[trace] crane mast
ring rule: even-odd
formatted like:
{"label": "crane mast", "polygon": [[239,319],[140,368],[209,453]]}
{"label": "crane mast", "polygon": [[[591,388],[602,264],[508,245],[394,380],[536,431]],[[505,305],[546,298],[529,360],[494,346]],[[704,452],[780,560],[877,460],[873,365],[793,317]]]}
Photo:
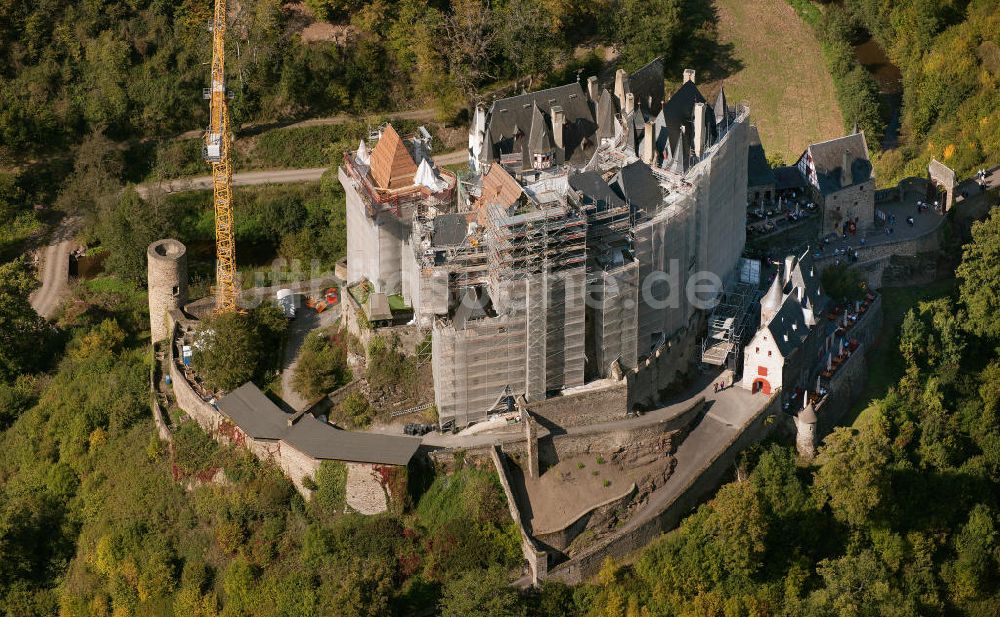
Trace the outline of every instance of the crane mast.
{"label": "crane mast", "polygon": [[213,40],[213,53],[211,69],[211,87],[205,95],[210,101],[210,123],[205,136],[204,157],[212,166],[213,189],[216,241],[216,294],[215,312],[220,313],[238,310],[237,303],[234,221],[231,199],[232,195],[232,169],[230,157],[231,143],[224,69],[225,57],[225,37],[227,14],[227,0],[215,0],[212,28]]}

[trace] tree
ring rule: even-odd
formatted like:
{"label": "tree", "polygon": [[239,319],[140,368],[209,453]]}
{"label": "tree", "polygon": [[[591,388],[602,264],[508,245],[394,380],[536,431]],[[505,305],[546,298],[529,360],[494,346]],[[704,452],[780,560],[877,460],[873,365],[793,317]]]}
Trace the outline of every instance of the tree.
{"label": "tree", "polygon": [[819,468],[814,475],[814,491],[820,502],[830,506],[836,519],[855,527],[863,527],[872,513],[881,503],[887,492],[888,478],[887,470],[889,442],[883,431],[873,423],[859,433],[847,428],[839,427],[826,438],[817,458]]}
{"label": "tree", "polygon": [[443,589],[440,609],[442,617],[516,617],[524,615],[524,608],[516,590],[511,586],[508,578],[502,570],[496,567],[492,567],[486,570],[472,570],[464,572],[446,582]]}
{"label": "tree", "polygon": [[123,280],[145,281],[147,273],[146,260],[146,249],[150,243],[167,235],[167,225],[161,211],[166,207],[161,204],[149,204],[140,197],[134,186],[128,186],[116,201],[107,201],[102,209],[102,214],[96,224],[96,234],[101,244],[109,253],[104,263],[105,270],[113,273]]}
{"label": "tree", "polygon": [[0,265],[0,381],[10,381],[22,374],[40,369],[47,362],[48,350],[52,341],[52,331],[45,322],[30,305],[29,295],[38,285],[38,281],[32,276],[23,258]]}
{"label": "tree", "polygon": [[619,0],[615,6],[615,13],[613,18],[614,28],[609,37],[615,48],[621,55],[621,63],[625,67],[633,70],[642,66],[652,57],[659,55],[666,55],[673,51],[676,39],[683,27],[682,0]]}
{"label": "tree", "polygon": [[960,281],[960,297],[968,312],[967,326],[973,333],[995,339],[1000,337],[1000,321],[996,317],[1000,312],[1000,209],[994,207],[985,220],[974,222],[972,229],[973,241],[964,247],[962,260],[956,271],[956,276]]}
{"label": "tree", "polygon": [[336,421],[343,424],[352,429],[365,427],[372,421],[372,410],[370,404],[364,395],[357,391],[353,391],[347,395],[341,403],[335,408],[333,416]]}
{"label": "tree", "polygon": [[276,367],[281,338],[287,324],[281,310],[271,305],[266,305],[245,313],[224,313],[206,319],[199,328],[191,364],[209,386],[216,390],[230,391],[248,381],[266,382]]}
{"label": "tree", "polygon": [[858,271],[843,263],[828,267],[821,273],[822,285],[827,294],[832,298],[838,301],[853,301],[863,298],[866,292],[866,286]]}

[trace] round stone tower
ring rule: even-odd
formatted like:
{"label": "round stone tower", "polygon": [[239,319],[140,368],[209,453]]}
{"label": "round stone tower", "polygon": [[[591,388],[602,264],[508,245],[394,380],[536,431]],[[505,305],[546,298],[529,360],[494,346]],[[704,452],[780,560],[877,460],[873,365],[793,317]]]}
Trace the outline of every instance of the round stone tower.
{"label": "round stone tower", "polygon": [[168,338],[170,334],[167,327],[167,314],[170,310],[181,308],[187,301],[187,280],[186,247],[180,242],[174,239],[161,239],[149,245],[147,253],[148,295],[151,335],[154,343]]}
{"label": "round stone tower", "polygon": [[805,407],[796,417],[796,444],[797,450],[800,456],[805,459],[810,460],[815,456],[816,434],[817,417],[812,403],[810,402]]}

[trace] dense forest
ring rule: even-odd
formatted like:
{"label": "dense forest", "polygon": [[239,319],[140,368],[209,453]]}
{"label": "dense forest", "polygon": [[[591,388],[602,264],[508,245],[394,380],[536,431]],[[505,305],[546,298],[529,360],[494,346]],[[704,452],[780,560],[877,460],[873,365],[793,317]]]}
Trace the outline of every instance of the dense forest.
{"label": "dense forest", "polygon": [[[706,3],[684,0],[574,2],[382,0],[373,3],[344,0],[308,0],[313,12],[343,26],[347,35],[336,40],[302,41],[296,23],[297,11],[279,0],[247,0],[236,4],[227,36],[227,73],[235,124],[340,112],[377,113],[395,107],[435,105],[446,118],[455,115],[486,88],[521,78],[571,77],[573,68],[594,60],[590,57],[576,58],[573,51],[580,43],[604,43],[620,49],[625,64],[635,67],[659,53],[680,60],[680,33],[687,29],[689,38],[710,36],[713,14]],[[212,16],[212,1],[115,0],[22,2],[0,1],[0,144],[5,155],[17,159],[76,142],[97,130],[114,140],[172,135],[205,125],[207,112],[200,91],[207,84],[211,42],[206,26]]]}
{"label": "dense forest", "polygon": [[955,169],[961,177],[968,177],[981,167],[997,163],[1000,158],[1000,13],[995,0],[945,0],[930,2],[919,0],[845,0],[844,5],[854,24],[869,32],[903,73],[902,147],[882,154],[877,163],[880,183],[887,185],[907,175],[924,176],[927,161],[933,156]]}

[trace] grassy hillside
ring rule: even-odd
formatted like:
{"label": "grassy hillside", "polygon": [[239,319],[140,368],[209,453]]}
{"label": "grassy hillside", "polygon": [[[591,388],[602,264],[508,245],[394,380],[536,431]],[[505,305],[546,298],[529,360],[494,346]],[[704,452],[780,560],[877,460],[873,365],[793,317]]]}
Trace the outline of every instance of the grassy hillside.
{"label": "grassy hillside", "polygon": [[[808,24],[802,21],[785,0],[715,0],[719,16],[718,27],[720,43],[732,45],[732,54],[742,66],[741,70],[723,80],[730,102],[747,101],[751,108],[751,118],[760,130],[761,138],[769,154],[780,154],[788,162],[793,161],[808,144],[838,136],[843,133],[843,124],[834,87],[820,49],[820,45]],[[717,92],[717,83],[706,88],[706,92]]]}

